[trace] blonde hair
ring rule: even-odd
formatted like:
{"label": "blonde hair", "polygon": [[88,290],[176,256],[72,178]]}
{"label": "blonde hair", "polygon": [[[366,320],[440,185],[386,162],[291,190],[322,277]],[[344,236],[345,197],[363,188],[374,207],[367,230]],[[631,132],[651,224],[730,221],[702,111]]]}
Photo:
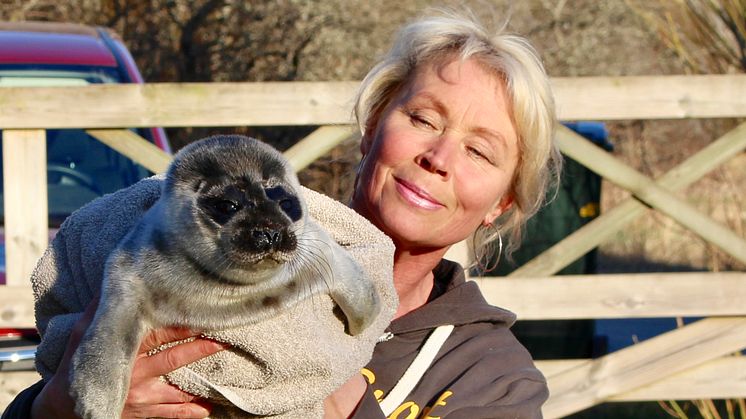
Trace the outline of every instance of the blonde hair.
{"label": "blonde hair", "polygon": [[561,155],[553,140],[556,115],[549,79],[534,49],[526,39],[520,36],[504,33],[504,26],[492,35],[471,15],[440,11],[437,16],[422,18],[404,27],[399,33],[391,49],[377,65],[373,67],[364,79],[358,91],[354,108],[354,114],[362,133],[374,126],[385,108],[409,82],[412,76],[420,66],[440,63],[456,56],[459,60],[475,59],[488,71],[493,73],[504,82],[512,105],[512,118],[519,137],[519,160],[511,187],[514,205],[497,220],[498,230],[480,227],[474,234],[474,246],[477,251],[477,259],[489,253],[489,244],[503,231],[510,239],[505,251],[508,255],[520,245],[521,229],[525,222],[538,211],[544,202],[550,185],[557,180],[561,165]]}

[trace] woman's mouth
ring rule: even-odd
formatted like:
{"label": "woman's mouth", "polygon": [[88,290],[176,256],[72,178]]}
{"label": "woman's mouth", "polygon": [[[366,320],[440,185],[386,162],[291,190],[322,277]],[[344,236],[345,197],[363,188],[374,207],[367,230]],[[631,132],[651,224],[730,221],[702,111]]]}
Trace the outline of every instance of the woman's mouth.
{"label": "woman's mouth", "polygon": [[400,195],[407,201],[417,207],[428,210],[435,210],[443,208],[445,206],[425,191],[413,184],[398,178],[394,178],[395,180],[396,188]]}

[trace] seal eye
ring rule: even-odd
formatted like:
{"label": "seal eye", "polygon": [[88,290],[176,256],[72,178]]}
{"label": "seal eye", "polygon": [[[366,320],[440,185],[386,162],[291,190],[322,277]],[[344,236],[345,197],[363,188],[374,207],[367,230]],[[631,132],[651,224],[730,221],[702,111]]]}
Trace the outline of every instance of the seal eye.
{"label": "seal eye", "polygon": [[294,202],[292,200],[288,199],[284,199],[279,202],[279,204],[281,209],[286,213],[288,213],[293,210],[294,206]]}
{"label": "seal eye", "polygon": [[213,203],[213,208],[219,213],[223,215],[229,216],[235,214],[239,209],[238,204],[232,201],[228,200],[219,200]]}
{"label": "seal eye", "polygon": [[281,186],[277,186],[270,188],[266,188],[265,191],[266,196],[271,200],[277,203],[282,211],[294,222],[300,220],[302,216],[302,209],[299,201],[297,197],[289,193]]}
{"label": "seal eye", "polygon": [[224,196],[204,196],[198,199],[199,210],[212,221],[221,225],[225,224],[233,218],[235,214],[243,209],[241,201]]}

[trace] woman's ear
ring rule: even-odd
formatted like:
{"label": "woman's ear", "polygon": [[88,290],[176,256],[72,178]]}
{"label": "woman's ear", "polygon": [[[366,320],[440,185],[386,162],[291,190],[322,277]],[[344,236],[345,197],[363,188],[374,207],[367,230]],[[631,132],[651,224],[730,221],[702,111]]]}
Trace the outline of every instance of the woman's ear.
{"label": "woman's ear", "polygon": [[489,225],[493,223],[499,216],[503,214],[511,208],[514,202],[514,198],[511,193],[507,193],[501,198],[499,202],[495,204],[494,208],[486,214],[483,221],[483,225]]}
{"label": "woman's ear", "polygon": [[361,138],[360,149],[362,156],[366,156],[370,150],[372,146],[372,132],[370,129],[366,129],[365,133],[363,134]]}
{"label": "woman's ear", "polygon": [[368,119],[368,120],[365,126],[365,130],[362,136],[361,141],[360,150],[363,156],[368,154],[372,147],[375,135],[377,118],[372,117]]}
{"label": "woman's ear", "polygon": [[361,139],[361,147],[360,149],[363,156],[367,155],[368,152],[372,149],[374,141],[376,136],[377,126],[382,114],[384,110],[379,108],[378,108],[370,114],[365,122],[364,132]]}

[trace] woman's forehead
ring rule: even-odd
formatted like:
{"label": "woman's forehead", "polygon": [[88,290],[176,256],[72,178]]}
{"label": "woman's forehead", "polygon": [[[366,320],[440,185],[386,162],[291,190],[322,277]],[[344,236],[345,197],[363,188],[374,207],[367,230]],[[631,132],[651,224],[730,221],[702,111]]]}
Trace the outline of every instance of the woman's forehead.
{"label": "woman's forehead", "polygon": [[[507,85],[499,72],[495,71],[475,58],[461,59],[456,56],[449,59],[442,59],[435,61],[420,63],[412,72],[395,96],[399,100],[407,100],[416,95],[420,95],[432,97],[437,97],[444,87],[451,87],[459,89],[470,88],[483,99],[492,99],[497,102],[510,113],[511,105],[507,90]],[[463,99],[474,98],[470,96]]]}
{"label": "woman's forehead", "polygon": [[398,105],[411,104],[428,106],[447,116],[459,116],[468,115],[478,126],[474,129],[485,130],[496,130],[506,137],[516,137],[516,129],[512,114],[512,105],[506,85],[502,78],[487,69],[475,59],[465,60],[454,59],[447,62],[424,65],[416,70],[411,80],[396,101]]}

